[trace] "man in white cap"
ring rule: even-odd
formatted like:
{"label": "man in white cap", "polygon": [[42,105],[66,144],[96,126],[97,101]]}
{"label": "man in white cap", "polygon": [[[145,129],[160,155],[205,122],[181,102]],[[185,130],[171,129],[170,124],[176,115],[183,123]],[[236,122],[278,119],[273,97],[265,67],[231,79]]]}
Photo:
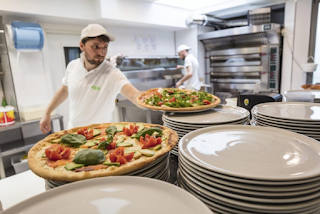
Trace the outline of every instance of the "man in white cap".
{"label": "man in white cap", "polygon": [[118,69],[109,62],[105,60],[107,53],[109,42],[115,40],[114,36],[106,31],[101,25],[95,24],[91,24],[82,30],[80,41],[80,48],[82,52],[79,58],[70,62],[67,67],[65,75],[62,81],[63,85],[55,94],[44,115],[40,122],[40,129],[44,134],[51,130],[50,121],[50,113],[64,101],[69,97],[70,101],[70,105],[68,129],[75,127],[84,126],[91,124],[111,122],[112,117],[112,113],[115,108],[115,101],[118,94],[120,93],[134,103],[139,91],[133,86],[129,82],[125,75]]}
{"label": "man in white cap", "polygon": [[199,65],[198,61],[193,55],[188,52],[191,48],[185,45],[180,45],[177,49],[180,58],[185,61],[184,66],[178,65],[177,68],[180,69],[184,69],[184,77],[179,80],[176,84],[177,88],[183,84],[184,84],[185,88],[191,90],[200,90],[200,84],[198,71]]}

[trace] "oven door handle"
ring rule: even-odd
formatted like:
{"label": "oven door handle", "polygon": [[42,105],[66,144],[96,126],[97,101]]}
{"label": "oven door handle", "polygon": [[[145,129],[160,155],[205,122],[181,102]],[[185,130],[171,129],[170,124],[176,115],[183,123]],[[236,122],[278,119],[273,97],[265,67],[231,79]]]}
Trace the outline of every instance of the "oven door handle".
{"label": "oven door handle", "polygon": [[211,79],[211,82],[214,83],[225,83],[240,84],[254,84],[260,81],[260,79]]}

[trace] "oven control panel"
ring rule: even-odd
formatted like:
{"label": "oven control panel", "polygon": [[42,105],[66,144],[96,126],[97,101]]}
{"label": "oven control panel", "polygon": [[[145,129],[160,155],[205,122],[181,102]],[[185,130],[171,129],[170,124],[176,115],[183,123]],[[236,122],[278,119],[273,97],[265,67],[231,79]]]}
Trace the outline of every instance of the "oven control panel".
{"label": "oven control panel", "polygon": [[277,87],[277,79],[278,61],[279,56],[278,55],[278,47],[270,47],[270,51],[269,70],[269,89],[276,89]]}

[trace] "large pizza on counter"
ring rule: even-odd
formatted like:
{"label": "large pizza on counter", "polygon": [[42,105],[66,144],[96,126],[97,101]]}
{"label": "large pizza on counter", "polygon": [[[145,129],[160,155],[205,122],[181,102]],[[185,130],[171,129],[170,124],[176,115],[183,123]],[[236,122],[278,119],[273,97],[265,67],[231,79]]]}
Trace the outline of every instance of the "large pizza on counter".
{"label": "large pizza on counter", "polygon": [[51,180],[65,182],[69,182],[98,177],[122,175],[132,172],[154,161],[172,149],[178,143],[178,136],[176,132],[164,126],[141,123],[136,123],[123,122],[119,123],[114,123],[96,124],[85,127],[75,128],[54,133],[34,145],[30,150],[28,154],[28,161],[30,169],[39,176]]}
{"label": "large pizza on counter", "polygon": [[137,101],[140,106],[151,109],[156,110],[168,111],[175,112],[192,111],[196,111],[208,109],[212,108],[220,104],[221,100],[217,97],[209,93],[200,91],[194,91],[182,89],[170,88],[153,88],[155,89],[150,89],[137,97]]}

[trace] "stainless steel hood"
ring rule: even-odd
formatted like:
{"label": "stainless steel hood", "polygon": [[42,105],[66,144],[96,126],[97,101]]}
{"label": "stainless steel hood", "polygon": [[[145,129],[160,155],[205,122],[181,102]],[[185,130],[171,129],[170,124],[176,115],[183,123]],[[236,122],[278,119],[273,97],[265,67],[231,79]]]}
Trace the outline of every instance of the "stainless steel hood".
{"label": "stainless steel hood", "polygon": [[218,30],[199,35],[198,36],[198,40],[202,41],[205,45],[206,51],[227,49],[232,48],[253,47],[262,46],[260,45],[281,44],[280,39],[281,25],[272,23],[270,24],[258,25],[239,27],[221,30]]}

